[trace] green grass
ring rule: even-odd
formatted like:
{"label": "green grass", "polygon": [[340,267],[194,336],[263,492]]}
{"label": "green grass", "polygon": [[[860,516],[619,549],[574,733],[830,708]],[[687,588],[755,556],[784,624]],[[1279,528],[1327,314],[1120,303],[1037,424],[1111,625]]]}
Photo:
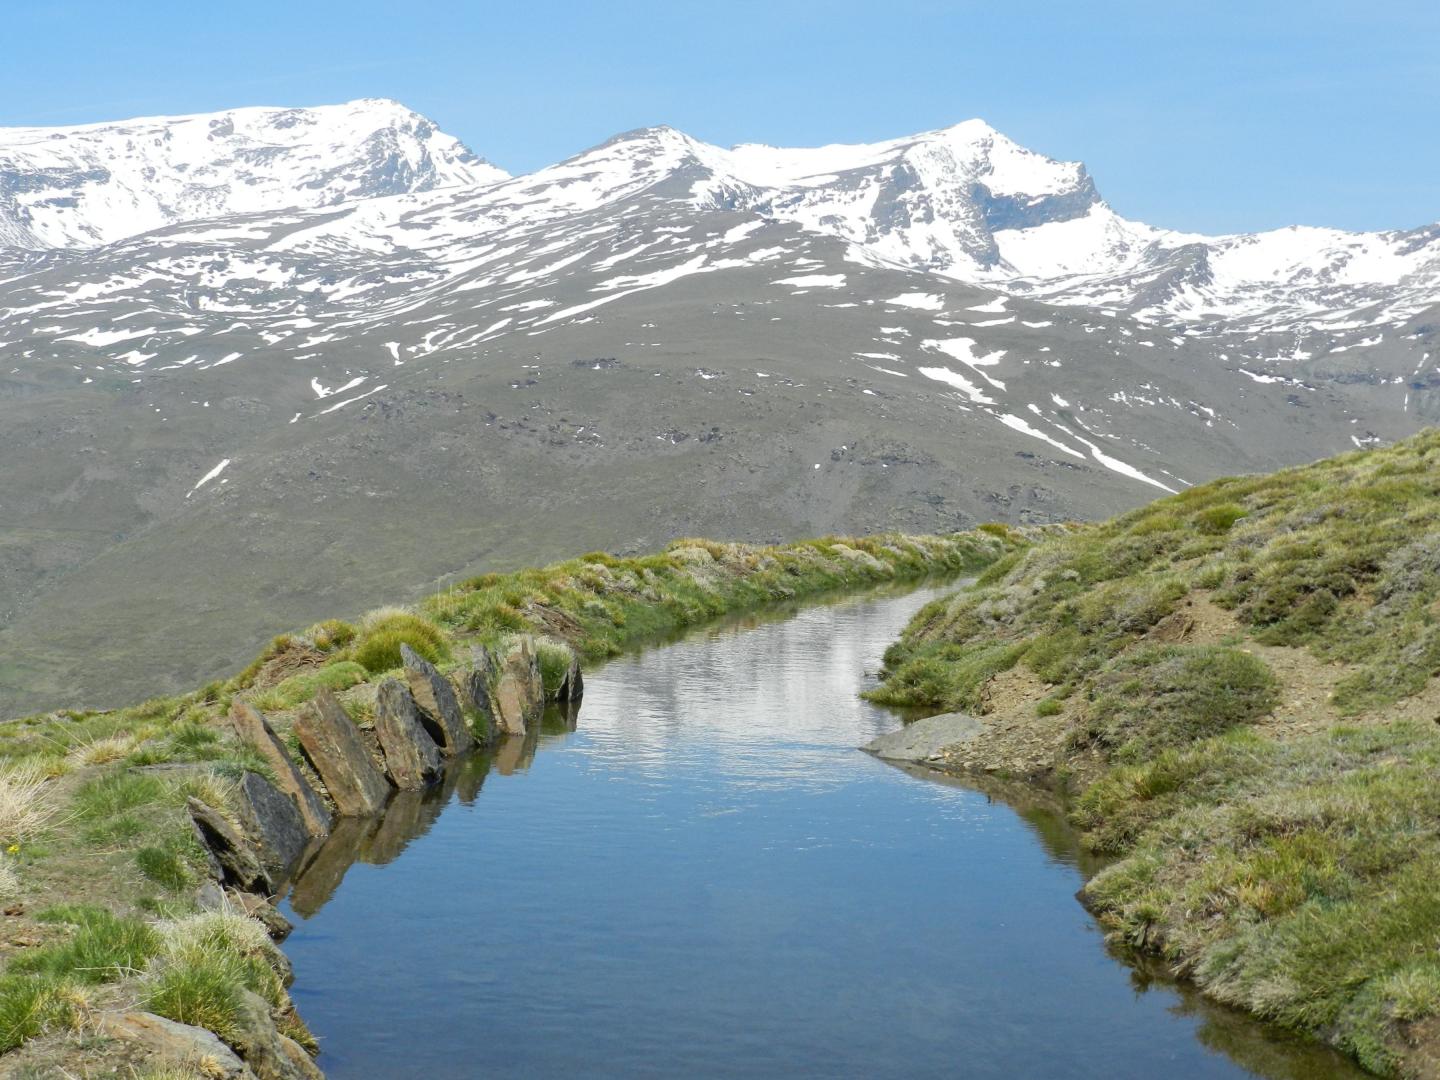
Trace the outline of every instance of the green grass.
{"label": "green grass", "polygon": [[401,645],[408,645],[418,654],[435,664],[449,658],[450,650],[448,640],[439,626],[425,616],[403,611],[389,611],[367,620],[351,653],[354,663],[367,673],[378,674],[401,666]]}
{"label": "green grass", "polygon": [[624,559],[597,553],[541,569],[478,577],[428,599],[421,608],[449,632],[493,643],[516,631],[537,633],[568,645],[589,661],[615,655],[638,642],[666,636],[708,619],[829,591],[940,573],[957,573],[981,568],[1010,550],[1020,541],[980,532],[942,538],[889,535],[865,538],[833,538],[770,548],[699,540],[679,540],[657,555]]}
{"label": "green grass", "polygon": [[196,880],[185,854],[173,846],[149,845],[136,850],[134,857],[138,868],[145,877],[172,892],[180,892],[195,885]]}
{"label": "green grass", "polygon": [[96,821],[160,801],[167,793],[167,785],[158,776],[128,771],[112,771],[86,783],[75,792],[72,798],[72,812],[79,821]]}
{"label": "green grass", "polygon": [[935,661],[959,664],[1003,644],[1023,647],[1025,665],[1049,682],[1081,685],[1174,610],[1195,589],[1210,590],[1260,643],[1307,646],[1321,658],[1357,665],[1338,690],[1336,704],[1352,714],[1382,708],[1417,692],[1440,668],[1440,435],[1432,430],[1388,450],[1362,452],[1266,476],[1226,479],[1189,490],[1098,526],[1080,528],[992,564],[977,589],[924,611],[887,655],[890,678],[875,697],[904,704],[961,709],[974,701],[973,682],[906,671]]}
{"label": "green grass", "polygon": [[1261,660],[1236,648],[1200,645],[1149,648],[1127,655],[1106,667],[1094,680],[1071,738],[1077,747],[1096,746],[1110,758],[1121,761],[1147,760],[1162,750],[1223,733],[1236,725],[1252,722],[1270,712],[1278,702],[1277,681]]}
{"label": "green grass", "polygon": [[541,639],[537,644],[537,657],[546,694],[550,696],[557,692],[569,669],[575,653],[568,645],[548,639]]}
{"label": "green grass", "polygon": [[8,973],[0,976],[0,1054],[13,1050],[27,1040],[54,1028],[70,1026],[74,1022],[75,1012],[71,984],[46,975],[20,975]]}
{"label": "green grass", "polygon": [[118,916],[106,909],[88,905],[69,905],[50,909],[39,916],[41,920],[73,927],[73,933],[64,941],[22,953],[9,963],[6,974],[29,974],[93,984],[109,982],[141,970],[159,948],[159,935],[149,923],[139,918]]}
{"label": "green grass", "polygon": [[1284,742],[1242,730],[1109,773],[1082,796],[1076,814],[1094,848],[1125,854],[1086,886],[1086,897],[1109,928],[1130,944],[1155,946],[1217,998],[1295,1028],[1324,1033],[1374,1071],[1389,1074],[1400,1067],[1396,1024],[1436,1014],[1440,1004],[1440,892],[1433,886],[1440,868],[1440,735],[1432,724],[1342,728]]}
{"label": "green grass", "polygon": [[238,1031],[243,1013],[242,992],[245,988],[240,968],[231,959],[223,957],[194,957],[177,961],[168,965],[157,975],[148,989],[144,1001],[150,1011],[172,1020],[214,1032],[222,1038],[231,1037]]}
{"label": "green grass", "polygon": [[[373,671],[384,671],[399,665],[400,659],[398,639],[394,641],[393,655],[394,663],[376,668],[369,668],[370,663],[385,665],[391,657],[388,644],[376,644],[383,639],[390,643],[395,634],[384,633],[379,637],[369,637],[363,656],[364,662],[344,660],[289,677],[271,689],[254,695],[251,702],[261,710],[276,711],[292,708],[312,698],[322,689],[340,691],[367,680]],[[400,638],[415,647],[413,638]],[[432,650],[432,659],[441,655],[439,650]]]}
{"label": "green grass", "polygon": [[216,1032],[223,1038],[234,1036],[243,1016],[243,992],[251,990],[273,1006],[284,1001],[284,988],[276,960],[278,952],[257,922],[237,915],[214,912],[194,916],[169,924],[145,994],[146,1007],[161,1016]]}

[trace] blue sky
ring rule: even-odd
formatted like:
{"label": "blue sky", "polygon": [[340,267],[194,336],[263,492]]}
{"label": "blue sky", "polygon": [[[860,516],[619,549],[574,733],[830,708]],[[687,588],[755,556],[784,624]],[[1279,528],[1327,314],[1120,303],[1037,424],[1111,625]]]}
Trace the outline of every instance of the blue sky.
{"label": "blue sky", "polygon": [[1364,229],[1407,227],[1440,220],[1440,3],[1404,0],[1339,0],[980,2],[783,0],[441,3],[436,0],[300,0],[215,4],[145,0],[137,4],[27,0],[6,6],[0,85],[0,125],[71,123],[257,104],[309,105],[377,95],[401,100],[513,173],[548,164],[630,128],[666,122],[708,142],[794,144],[876,140],[980,117],[1038,152],[1086,161],[1103,195],[1124,215],[1175,228],[1222,233],[1301,223]]}

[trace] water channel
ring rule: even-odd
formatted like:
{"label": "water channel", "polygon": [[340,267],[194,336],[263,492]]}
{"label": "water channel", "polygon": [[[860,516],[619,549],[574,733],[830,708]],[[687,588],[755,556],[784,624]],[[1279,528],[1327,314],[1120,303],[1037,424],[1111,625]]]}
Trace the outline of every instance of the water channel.
{"label": "water channel", "polygon": [[900,721],[858,697],[885,648],[935,589],[871,595],[703,628],[677,642],[613,661],[587,675],[584,704],[567,716],[554,710],[541,731],[455,766],[440,790],[398,798],[379,822],[347,821],[298,883],[285,909],[298,926],[285,946],[296,967],[295,1001],[324,1046],[320,1063],[331,1080],[498,1077],[1198,1077],[1350,1078],[1361,1075],[1340,1057],[1230,1012],[1114,956],[1075,894],[1090,869],[1056,807],[1036,792],[989,791],[906,773],[855,749]]}

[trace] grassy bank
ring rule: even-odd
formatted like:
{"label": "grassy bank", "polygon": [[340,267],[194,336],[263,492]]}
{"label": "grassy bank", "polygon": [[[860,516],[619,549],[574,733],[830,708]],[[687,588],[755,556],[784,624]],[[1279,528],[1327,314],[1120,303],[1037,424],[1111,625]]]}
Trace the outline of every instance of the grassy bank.
{"label": "grassy bank", "polygon": [[1065,782],[1077,795],[1075,817],[1092,849],[1121,857],[1088,884],[1084,896],[1116,938],[1160,954],[1214,997],[1332,1042],[1381,1074],[1435,1075],[1440,1051],[1440,905],[1434,885],[1440,865],[1440,681],[1440,433],[1430,431],[1393,448],[1356,453],[1271,475],[1228,479],[1188,490],[1102,525],[1078,528],[1007,556],[986,571],[977,587],[925,607],[886,657],[888,677],[875,696],[887,702],[976,712],[994,718],[981,738],[948,752],[952,768],[1023,772]]}
{"label": "grassy bank", "polygon": [[207,879],[205,856],[192,834],[184,802],[190,796],[233,813],[235,781],[247,770],[266,773],[265,765],[230,732],[226,718],[232,700],[242,696],[269,714],[283,738],[295,713],[322,688],[330,688],[362,727],[370,723],[371,685],[400,665],[400,646],[407,643],[443,668],[460,661],[472,643],[496,643],[517,631],[540,635],[540,662],[548,684],[564,675],[572,650],[593,661],[720,616],[848,588],[978,570],[1022,542],[1003,528],[948,537],[887,536],[823,540],[773,547],[682,540],[653,557],[622,559],[599,553],[541,569],[476,578],[437,594],[411,609],[382,608],[353,623],[333,619],[273,640],[244,672],[191,693],[109,712],[53,712],[0,725],[0,899],[8,930],[0,947],[0,1047],[21,1074],[54,1075],[62,1065],[78,1075],[130,1077],[145,1063],[124,1057],[121,1046],[91,1036],[100,1015],[138,1009],[209,1029],[234,1043],[256,996],[272,1011],[281,1031],[303,1045],[310,1039],[283,992],[284,963],[255,921],[236,912],[199,913],[195,892]]}

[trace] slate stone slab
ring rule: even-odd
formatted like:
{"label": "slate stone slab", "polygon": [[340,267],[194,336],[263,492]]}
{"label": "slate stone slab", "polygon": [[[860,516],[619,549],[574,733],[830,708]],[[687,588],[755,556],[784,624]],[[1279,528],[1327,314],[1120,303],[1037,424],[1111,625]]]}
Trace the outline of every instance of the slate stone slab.
{"label": "slate stone slab", "polygon": [[407,682],[419,710],[421,721],[443,753],[452,756],[474,749],[475,741],[469,730],[452,685],[436,668],[407,645],[401,644],[401,655]]}
{"label": "slate stone slab", "polygon": [[499,665],[499,674],[494,686],[494,699],[500,732],[509,735],[522,735],[542,718],[545,700],[543,682],[533,641],[528,635],[523,635],[509,647]]}
{"label": "slate stone slab", "polygon": [[237,790],[238,815],[247,835],[258,847],[261,862],[274,879],[281,880],[291,868],[297,865],[313,840],[296,805],[268,780],[255,772],[245,772],[242,777]]}
{"label": "slate stone slab", "polygon": [[572,656],[571,662],[555,696],[556,702],[570,702],[579,701],[583,694],[583,677],[578,656]]}
{"label": "slate stone slab", "polygon": [[384,776],[375,766],[358,728],[330,691],[323,689],[296,719],[294,729],[307,759],[325,784],[340,815],[370,815],[382,811],[391,789]]}
{"label": "slate stone slab", "polygon": [[196,835],[212,859],[212,871],[222,884],[234,886],[244,891],[269,895],[273,889],[273,882],[240,833],[219,811],[191,796],[186,803]]}
{"label": "slate stone slab", "polygon": [[498,661],[487,646],[477,645],[472,648],[469,662],[452,673],[452,684],[468,725],[478,741],[487,745],[493,744],[501,734],[494,696],[494,685],[498,675]]}
{"label": "slate stone slab", "polygon": [[403,791],[423,788],[437,781],[442,774],[442,762],[439,749],[421,721],[419,710],[412,693],[395,678],[387,678],[377,686],[375,729],[386,763],[386,770],[392,782]]}
{"label": "slate stone slab", "polygon": [[237,700],[232,703],[230,715],[232,725],[238,737],[253,746],[274,772],[276,787],[293,801],[311,838],[321,839],[328,834],[331,821],[330,812],[291,758],[286,748],[262,713],[247,702]]}

